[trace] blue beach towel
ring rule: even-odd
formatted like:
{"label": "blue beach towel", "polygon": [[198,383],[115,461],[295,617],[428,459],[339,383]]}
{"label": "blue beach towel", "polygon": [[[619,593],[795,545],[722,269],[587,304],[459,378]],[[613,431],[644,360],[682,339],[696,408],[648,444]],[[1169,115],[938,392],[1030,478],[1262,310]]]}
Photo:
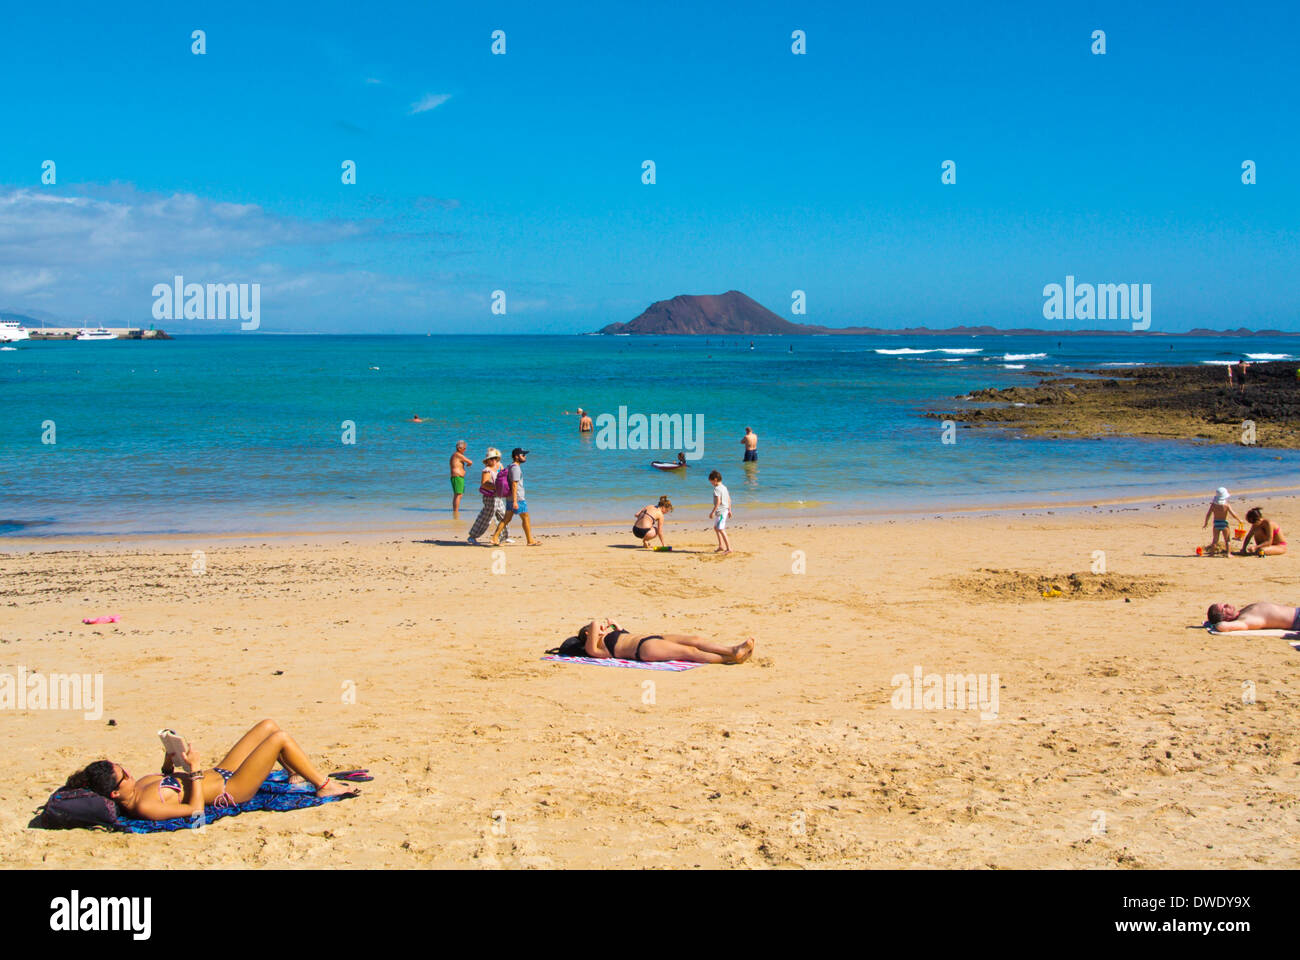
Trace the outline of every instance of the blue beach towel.
{"label": "blue beach towel", "polygon": [[158,821],[123,818],[118,819],[119,826],[125,831],[140,834],[172,831],[196,828],[201,822],[208,823],[226,817],[254,811],[281,812],[307,808],[347,798],[343,796],[317,797],[314,788],[308,783],[291,785],[287,782],[288,774],[282,770],[275,770],[253,798],[243,804],[218,808],[210,806],[205,808],[203,819],[184,817]]}
{"label": "blue beach towel", "polygon": [[673,661],[647,662],[609,658],[569,657],[547,654],[542,660],[588,664],[601,666],[679,672],[705,665],[700,663],[684,661]]}

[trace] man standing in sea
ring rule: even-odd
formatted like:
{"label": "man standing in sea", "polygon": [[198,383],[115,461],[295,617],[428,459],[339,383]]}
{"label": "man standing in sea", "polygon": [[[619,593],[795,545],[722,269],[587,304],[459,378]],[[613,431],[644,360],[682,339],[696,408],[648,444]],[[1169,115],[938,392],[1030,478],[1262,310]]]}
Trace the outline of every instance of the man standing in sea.
{"label": "man standing in sea", "polygon": [[758,462],[757,451],[758,436],[752,432],[751,427],[745,427],[745,434],[742,438],[742,442],[745,447],[745,451],[743,459],[744,462]]}
{"label": "man standing in sea", "polygon": [[450,480],[453,492],[452,508],[454,517],[458,515],[459,506],[465,487],[465,468],[474,462],[463,453],[467,447],[466,441],[462,440],[457,443],[454,451],[450,458]]}

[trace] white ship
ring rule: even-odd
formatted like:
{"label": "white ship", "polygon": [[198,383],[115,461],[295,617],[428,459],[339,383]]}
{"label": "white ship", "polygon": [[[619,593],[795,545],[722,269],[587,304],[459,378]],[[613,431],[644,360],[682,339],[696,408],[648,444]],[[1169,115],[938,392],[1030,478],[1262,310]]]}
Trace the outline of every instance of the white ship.
{"label": "white ship", "polygon": [[14,342],[29,339],[29,331],[25,328],[17,320],[0,320],[0,342]]}
{"label": "white ship", "polygon": [[111,340],[116,339],[116,335],[106,328],[101,326],[96,328],[81,328],[78,333],[75,339],[79,341],[104,340]]}

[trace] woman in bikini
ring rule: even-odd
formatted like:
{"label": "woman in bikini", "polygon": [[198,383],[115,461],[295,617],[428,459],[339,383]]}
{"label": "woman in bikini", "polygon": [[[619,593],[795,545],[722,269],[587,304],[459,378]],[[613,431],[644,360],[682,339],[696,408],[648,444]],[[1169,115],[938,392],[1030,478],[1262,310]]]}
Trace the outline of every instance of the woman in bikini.
{"label": "woman in bikini", "polygon": [[633,535],[642,540],[644,547],[653,550],[651,542],[656,536],[662,546],[667,546],[663,536],[663,529],[666,518],[665,514],[674,510],[668,496],[661,496],[657,505],[646,505],[636,516],[632,530]]}
{"label": "woman in bikini", "polygon": [[135,819],[160,820],[197,815],[207,806],[221,807],[246,802],[258,792],[277,762],[290,774],[291,782],[311,782],[320,797],[359,793],[357,789],[321,774],[311,763],[296,742],[270,719],[260,722],[241,738],[217,766],[205,771],[200,768],[197,752],[187,744],[185,759],[193,773],[175,773],[170,758],[164,760],[161,775],[150,775],[135,779],[119,764],[106,760],[95,761],[69,778],[64,787],[89,789],[114,801],[122,814]]}
{"label": "woman in bikini", "polygon": [[[1282,531],[1271,521],[1264,518],[1261,508],[1256,507],[1247,512],[1246,519],[1251,525],[1242,542],[1241,555],[1272,556],[1287,554],[1287,544],[1282,535]],[[1252,551],[1247,548],[1253,539],[1256,545]]]}
{"label": "woman in bikini", "polygon": [[737,644],[728,644],[693,635],[659,634],[634,634],[610,619],[584,625],[555,652],[562,656],[586,656],[601,659],[611,658],[655,662],[675,660],[715,664],[743,664],[753,653],[755,642],[753,636]]}

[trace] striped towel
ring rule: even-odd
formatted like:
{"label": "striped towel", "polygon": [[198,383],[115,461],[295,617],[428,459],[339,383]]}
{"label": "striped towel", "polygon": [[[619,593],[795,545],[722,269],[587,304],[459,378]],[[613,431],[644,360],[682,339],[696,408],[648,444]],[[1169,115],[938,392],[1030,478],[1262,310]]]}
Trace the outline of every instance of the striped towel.
{"label": "striped towel", "polygon": [[588,664],[601,666],[676,672],[688,670],[705,665],[700,663],[685,661],[674,661],[646,662],[611,658],[563,657],[552,654],[547,654],[541,660]]}

